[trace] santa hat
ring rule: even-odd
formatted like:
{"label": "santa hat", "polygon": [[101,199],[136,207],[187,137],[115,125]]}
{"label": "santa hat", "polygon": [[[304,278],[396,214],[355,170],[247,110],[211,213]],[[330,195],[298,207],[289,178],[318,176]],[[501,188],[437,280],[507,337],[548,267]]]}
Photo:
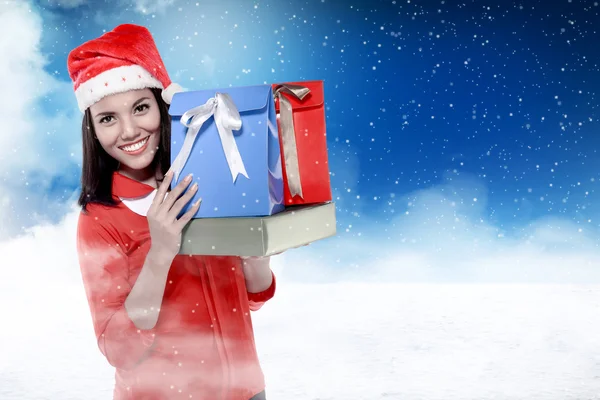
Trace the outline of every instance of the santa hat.
{"label": "santa hat", "polygon": [[89,107],[106,96],[131,90],[150,88],[157,88],[162,89],[162,98],[169,105],[174,94],[183,90],[178,84],[171,82],[150,32],[144,27],[131,24],[123,24],[97,38],[84,43],[70,52],[67,62],[69,74],[72,80],[79,109],[83,112]]}

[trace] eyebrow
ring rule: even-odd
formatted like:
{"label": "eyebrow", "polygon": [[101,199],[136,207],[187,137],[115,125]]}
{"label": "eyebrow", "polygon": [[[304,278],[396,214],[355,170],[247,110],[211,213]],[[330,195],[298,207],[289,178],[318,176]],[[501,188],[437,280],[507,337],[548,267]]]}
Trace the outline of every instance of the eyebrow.
{"label": "eyebrow", "polygon": [[[132,109],[136,107],[142,102],[145,100],[149,100],[149,97],[143,97],[134,102],[131,108],[133,108]],[[94,118],[97,118],[103,116],[112,115],[115,113],[111,111],[105,111],[107,112],[102,112],[95,115]]]}

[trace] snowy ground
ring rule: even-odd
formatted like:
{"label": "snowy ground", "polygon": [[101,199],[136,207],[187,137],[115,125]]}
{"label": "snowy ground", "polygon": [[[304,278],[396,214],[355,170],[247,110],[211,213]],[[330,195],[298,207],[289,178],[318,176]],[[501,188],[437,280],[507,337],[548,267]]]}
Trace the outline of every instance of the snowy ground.
{"label": "snowy ground", "polygon": [[[268,400],[437,399],[528,399],[577,400],[600,399],[600,335],[598,330],[600,314],[600,286],[540,285],[331,284],[327,285],[290,284],[281,281],[276,299],[255,315],[257,341],[268,383]],[[77,285],[53,284],[34,286],[8,285],[0,284],[2,290],[0,308],[3,318],[0,333],[0,400],[50,399],[55,400],[98,400],[111,398],[113,373],[99,353],[92,336],[87,306]],[[33,297],[31,293],[48,294]]]}
{"label": "snowy ground", "polygon": [[[371,268],[355,279],[366,281],[380,275],[376,283],[300,283],[302,278],[314,277],[318,271],[283,255],[274,258],[273,267],[278,277],[278,290],[275,298],[254,315],[258,348],[267,380],[269,400],[567,400],[600,400],[600,285],[542,284],[433,284],[381,283],[385,277],[400,278],[428,268],[422,257],[405,258],[399,251],[394,275],[389,262]],[[0,400],[111,400],[114,372],[97,349],[75,252],[76,213],[71,213],[61,224],[38,227],[31,235],[0,243],[0,317]],[[563,253],[552,265],[550,255],[542,263],[547,269],[527,272],[542,278],[544,270],[572,274],[594,271],[598,264],[596,254]],[[496,255],[471,259],[482,270],[497,271],[497,276],[515,276],[512,265]],[[526,257],[513,248],[506,248],[504,252],[519,258],[525,267],[544,254],[533,253]],[[453,271],[465,273],[465,267],[451,264]]]}

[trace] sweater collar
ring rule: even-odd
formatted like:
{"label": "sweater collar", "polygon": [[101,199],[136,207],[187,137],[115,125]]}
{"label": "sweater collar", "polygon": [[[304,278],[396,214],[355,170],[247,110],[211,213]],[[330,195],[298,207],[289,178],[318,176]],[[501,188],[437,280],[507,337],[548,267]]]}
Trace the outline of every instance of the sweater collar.
{"label": "sweater collar", "polygon": [[146,196],[155,190],[155,188],[151,186],[133,179],[121,174],[118,171],[113,173],[112,191],[115,196],[122,198],[137,198]]}

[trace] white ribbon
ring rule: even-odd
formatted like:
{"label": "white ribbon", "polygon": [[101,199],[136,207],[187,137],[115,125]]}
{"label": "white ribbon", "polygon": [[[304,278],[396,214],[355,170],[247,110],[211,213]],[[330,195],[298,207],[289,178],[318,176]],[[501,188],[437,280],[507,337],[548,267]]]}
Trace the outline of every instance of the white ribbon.
{"label": "white ribbon", "polygon": [[281,136],[282,146],[285,163],[288,186],[292,197],[298,195],[303,199],[303,195],[299,163],[298,151],[296,143],[296,134],[294,126],[292,103],[282,94],[287,93],[295,97],[300,100],[303,100],[305,96],[309,94],[310,90],[306,87],[298,85],[288,84],[277,85],[274,94],[275,98],[279,99],[280,112],[277,116],[281,127]]}
{"label": "white ribbon", "polygon": [[213,115],[227,162],[234,183],[239,173],[249,178],[246,171],[232,131],[241,129],[242,123],[240,115],[232,99],[228,94],[220,93],[216,93],[215,96],[207,100],[205,104],[193,108],[185,112],[181,117],[181,123],[188,128],[186,134],[181,150],[172,164],[171,168],[174,173],[174,182],[176,182],[188,159],[193,145],[198,134],[203,124]]}

